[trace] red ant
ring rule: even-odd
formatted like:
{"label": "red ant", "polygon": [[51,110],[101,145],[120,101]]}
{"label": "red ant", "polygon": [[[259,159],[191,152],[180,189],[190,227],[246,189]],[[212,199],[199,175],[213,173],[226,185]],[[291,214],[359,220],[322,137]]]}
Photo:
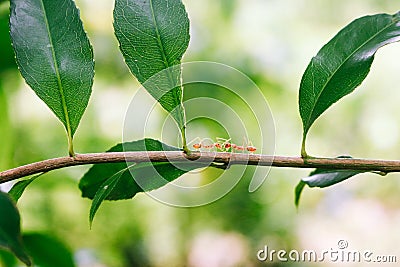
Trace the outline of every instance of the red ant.
{"label": "red ant", "polygon": [[251,153],[255,152],[257,149],[257,148],[251,145],[246,147],[247,151],[249,151]]}
{"label": "red ant", "polygon": [[235,144],[230,142],[230,139],[218,138],[217,137],[217,142],[213,142],[210,144],[204,144],[203,140],[205,140],[198,137],[194,140],[201,140],[197,143],[193,144],[193,148],[197,150],[201,148],[208,149],[216,148],[220,151],[227,152],[231,149],[233,151],[245,151],[245,150],[252,154],[254,152],[258,149],[251,144],[249,141],[247,146],[239,146]]}

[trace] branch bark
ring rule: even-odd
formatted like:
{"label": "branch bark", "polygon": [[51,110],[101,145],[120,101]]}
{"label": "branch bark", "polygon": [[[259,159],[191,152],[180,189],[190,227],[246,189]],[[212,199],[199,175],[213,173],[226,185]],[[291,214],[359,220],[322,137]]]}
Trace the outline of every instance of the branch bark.
{"label": "branch bark", "polygon": [[393,172],[400,172],[400,160],[383,160],[365,159],[343,158],[309,158],[305,159],[298,157],[275,156],[255,154],[233,153],[221,152],[223,153],[205,152],[193,152],[189,155],[179,151],[147,151],[142,152],[117,152],[77,154],[73,157],[63,157],[50,159],[37,162],[0,172],[0,183],[6,182],[35,174],[41,173],[72,166],[92,164],[126,162],[133,162],[137,163],[153,161],[154,162],[185,162],[190,161],[210,163],[210,162],[221,163],[228,167],[235,164],[265,166],[303,168],[319,168],[340,170],[349,169],[354,170],[377,171],[386,173]]}

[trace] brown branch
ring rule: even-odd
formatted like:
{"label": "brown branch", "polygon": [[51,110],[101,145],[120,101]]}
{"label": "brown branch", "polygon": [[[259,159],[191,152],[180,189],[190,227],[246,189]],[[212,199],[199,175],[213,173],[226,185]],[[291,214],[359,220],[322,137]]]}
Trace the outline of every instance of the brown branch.
{"label": "brown branch", "polygon": [[351,158],[314,158],[304,159],[300,157],[296,157],[274,156],[255,154],[233,153],[193,152],[189,155],[178,151],[151,151],[147,152],[114,152],[102,153],[78,154],[74,157],[61,157],[37,162],[0,172],[0,183],[6,182],[31,175],[46,172],[57,169],[73,166],[90,164],[126,162],[133,162],[138,163],[151,161],[156,162],[185,162],[189,161],[223,163],[227,166],[235,164],[246,165],[271,166],[280,167],[307,168],[342,169],[346,169],[372,171],[377,171],[386,173],[391,172],[400,172],[400,161],[388,160],[355,159]]}

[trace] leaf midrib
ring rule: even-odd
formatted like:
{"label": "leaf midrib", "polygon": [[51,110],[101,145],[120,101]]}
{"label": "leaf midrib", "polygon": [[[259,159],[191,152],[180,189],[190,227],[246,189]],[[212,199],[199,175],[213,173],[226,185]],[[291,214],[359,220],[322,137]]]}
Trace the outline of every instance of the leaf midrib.
{"label": "leaf midrib", "polygon": [[64,114],[68,138],[72,140],[72,129],[65,97],[64,90],[61,80],[60,74],[56,58],[56,53],[54,47],[53,41],[48,20],[47,18],[47,14],[43,1],[40,1],[41,5],[44,15],[44,19],[48,36],[50,44],[50,47],[52,55],[53,63],[57,80],[57,83],[60,95],[63,111]]}
{"label": "leaf midrib", "polygon": [[[93,198],[92,204],[90,208],[89,218],[90,226],[91,226],[94,219],[94,217],[103,201],[107,198],[114,189],[118,183],[125,171],[126,171],[131,167],[129,166],[127,167],[122,169],[117,172],[102,182],[99,189],[95,194]],[[106,189],[105,190],[103,186],[109,179],[113,179]]]}
{"label": "leaf midrib", "polygon": [[[153,4],[153,0],[150,0],[150,5],[153,23],[154,25],[157,43],[161,51],[161,54],[165,68],[166,69],[172,66],[173,65],[170,65],[166,56],[166,51],[163,43],[161,39],[161,36],[159,31],[157,22],[154,10]],[[167,71],[169,80],[173,85],[174,81],[172,75],[170,71]],[[179,97],[181,103],[182,96],[176,96],[178,97],[174,97],[174,99],[178,98]],[[164,1],[169,1],[167,0],[166,0]]]}
{"label": "leaf midrib", "polygon": [[[164,46],[162,42],[160,33],[159,32],[157,21],[155,15],[153,4],[153,0],[150,0],[150,7],[152,16],[152,20],[154,25],[156,37],[157,43],[162,53],[161,54],[162,58],[165,68],[166,68],[170,67],[169,63],[166,57],[166,52]],[[171,78],[170,76],[169,78]]]}
{"label": "leaf midrib", "polygon": [[311,125],[309,125],[310,123],[311,118],[314,113],[316,104],[320,98],[327,85],[329,84],[333,77],[342,66],[355,54],[359,51],[361,47],[362,47],[373,39],[379,34],[384,31],[388,28],[392,26],[394,24],[398,22],[398,20],[392,20],[392,23],[389,24],[380,31],[379,31],[371,37],[369,38],[358,47],[357,48],[354,52],[349,55],[330,76],[322,88],[317,96],[316,100],[314,102],[313,106],[312,111],[308,117],[307,122],[307,132]]}

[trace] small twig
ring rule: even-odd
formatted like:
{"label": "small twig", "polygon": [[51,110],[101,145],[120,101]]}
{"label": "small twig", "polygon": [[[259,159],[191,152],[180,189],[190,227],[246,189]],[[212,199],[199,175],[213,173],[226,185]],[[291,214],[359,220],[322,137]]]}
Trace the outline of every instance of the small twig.
{"label": "small twig", "polygon": [[365,159],[343,158],[309,158],[306,160],[300,157],[273,156],[267,155],[223,152],[219,153],[207,152],[193,152],[188,155],[179,151],[150,151],[148,152],[113,152],[103,153],[77,154],[73,157],[61,157],[37,162],[0,172],[0,183],[6,182],[31,175],[72,166],[91,164],[125,162],[134,162],[138,163],[151,161],[156,162],[185,162],[189,161],[222,163],[227,167],[234,164],[247,165],[272,166],[279,167],[306,168],[343,169],[362,170],[386,173],[393,172],[400,172],[400,160],[377,160]]}

